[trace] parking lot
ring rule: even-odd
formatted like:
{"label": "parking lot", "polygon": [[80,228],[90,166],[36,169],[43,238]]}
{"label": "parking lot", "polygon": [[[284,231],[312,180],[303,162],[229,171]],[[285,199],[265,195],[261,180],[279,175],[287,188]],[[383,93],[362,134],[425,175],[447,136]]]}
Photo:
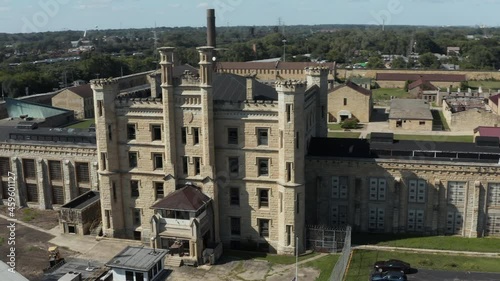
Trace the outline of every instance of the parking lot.
{"label": "parking lot", "polygon": [[[438,271],[432,270],[427,270],[421,269],[416,273],[407,275],[409,281],[496,281],[500,280],[500,274],[496,273],[488,273],[466,272]],[[500,267],[500,261],[499,264]]]}

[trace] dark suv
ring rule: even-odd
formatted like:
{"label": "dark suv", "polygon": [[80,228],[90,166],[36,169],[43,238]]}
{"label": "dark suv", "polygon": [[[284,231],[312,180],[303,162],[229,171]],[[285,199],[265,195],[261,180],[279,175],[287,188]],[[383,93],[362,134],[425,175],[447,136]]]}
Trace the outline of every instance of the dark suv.
{"label": "dark suv", "polygon": [[370,281],[407,281],[407,277],[406,276],[403,272],[397,271],[390,271],[388,272],[378,272],[371,275]]}
{"label": "dark suv", "polygon": [[374,267],[375,270],[379,272],[394,271],[400,271],[404,273],[409,273],[409,272],[411,268],[409,263],[404,262],[400,260],[390,259],[392,260],[383,261],[379,261],[375,262]]}

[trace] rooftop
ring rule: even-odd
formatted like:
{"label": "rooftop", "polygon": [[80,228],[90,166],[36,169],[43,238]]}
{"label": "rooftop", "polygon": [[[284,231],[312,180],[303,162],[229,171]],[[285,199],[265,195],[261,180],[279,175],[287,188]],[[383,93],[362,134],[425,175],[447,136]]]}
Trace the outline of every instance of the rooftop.
{"label": "rooftop", "polygon": [[279,61],[275,62],[221,62],[217,63],[217,68],[221,70],[230,69],[243,69],[252,70],[256,69],[283,70],[303,70],[307,67],[324,66],[333,69],[335,63],[328,63],[306,62],[284,62]]}
{"label": "rooftop", "polygon": [[10,268],[7,264],[0,260],[0,276],[2,276],[2,281],[29,281],[29,280],[17,272],[10,272],[8,271]]}
{"label": "rooftop", "polygon": [[432,84],[431,82],[421,79],[418,80],[408,85],[408,89],[410,90],[414,89],[418,87],[422,88],[424,90],[438,90],[438,88],[433,85]]}
{"label": "rooftop", "polygon": [[5,98],[6,106],[9,117],[14,118],[18,118],[22,116],[28,116],[31,118],[44,119],[61,114],[70,112],[70,110],[49,106],[47,105],[30,102],[17,99]]}
{"label": "rooftop", "polygon": [[[246,90],[247,92],[246,82],[247,78],[242,76],[232,74],[224,73],[215,73],[214,76],[213,86],[214,100],[224,101],[228,101],[237,102],[246,100]],[[255,100],[271,100],[278,101],[278,95],[276,91],[272,86],[266,85],[256,80],[255,80],[253,84],[253,95]]]}
{"label": "rooftop", "polygon": [[87,207],[100,200],[100,197],[99,192],[95,191],[89,191],[79,196],[67,203],[62,206],[60,207],[62,208],[77,209],[83,209]]}
{"label": "rooftop", "polygon": [[153,249],[149,248],[129,246],[123,250],[109,261],[106,265],[107,266],[112,268],[131,269],[129,270],[147,271],[151,268],[169,252],[167,250],[159,249]]}
{"label": "rooftop", "polygon": [[425,74],[413,73],[415,74],[409,73],[376,73],[376,80],[387,81],[416,81],[420,79],[433,82],[459,82],[466,81],[466,77],[465,74]]}
{"label": "rooftop", "polygon": [[500,147],[497,142],[494,146],[471,143],[445,142],[402,140],[395,140],[389,141],[385,140],[379,141],[362,139],[322,138],[312,138],[309,147],[309,156],[313,157],[330,158],[348,158],[389,159],[424,160],[440,161],[463,162],[490,163],[498,163],[500,156]]}
{"label": "rooftop", "polygon": [[151,209],[161,209],[183,211],[197,211],[211,201],[211,198],[204,194],[198,187],[188,184],[186,186],[171,193],[161,200],[152,206]]}
{"label": "rooftop", "polygon": [[347,83],[336,87],[329,91],[332,92],[333,92],[345,87],[347,87],[360,93],[365,95],[370,96],[372,95],[372,91],[369,90],[360,86],[350,81],[347,82]]}
{"label": "rooftop", "polygon": [[486,107],[485,108],[484,98],[480,97],[464,96],[453,97],[455,96],[449,96],[444,99],[444,100],[448,105],[453,113],[455,113],[465,111],[471,109],[485,109]]}
{"label": "rooftop", "polygon": [[494,95],[489,98],[495,105],[498,105],[499,103],[500,93],[495,95]]}
{"label": "rooftop", "polygon": [[393,99],[391,102],[389,117],[389,119],[395,119],[418,120],[434,120],[428,103],[423,100],[417,99]]}
{"label": "rooftop", "polygon": [[0,142],[15,143],[21,143],[38,144],[43,143],[48,145],[51,144],[58,145],[71,144],[95,146],[96,142],[96,133],[89,129],[58,128],[46,128],[42,127],[34,129],[23,129],[12,126],[0,126]]}
{"label": "rooftop", "polygon": [[77,86],[65,89],[74,93],[83,98],[92,98],[93,96],[93,91],[91,88],[90,84],[86,84],[78,86]]}
{"label": "rooftop", "polygon": [[495,137],[500,138],[500,127],[487,127],[481,126],[474,129],[474,133],[479,133],[480,136]]}

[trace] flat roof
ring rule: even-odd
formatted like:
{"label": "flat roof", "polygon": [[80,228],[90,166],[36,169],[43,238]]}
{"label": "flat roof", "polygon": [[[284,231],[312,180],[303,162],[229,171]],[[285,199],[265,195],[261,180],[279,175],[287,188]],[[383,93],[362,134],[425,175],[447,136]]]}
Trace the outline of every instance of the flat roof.
{"label": "flat roof", "polygon": [[391,102],[389,117],[389,119],[395,119],[418,120],[434,120],[428,103],[423,100],[417,99],[393,99]]}
{"label": "flat roof", "polygon": [[117,268],[134,270],[141,271],[147,271],[150,269],[168,253],[168,251],[163,249],[155,249],[142,247],[128,246],[118,254],[109,261],[106,266],[113,268]]}
{"label": "flat roof", "polygon": [[479,146],[474,143],[446,142],[402,140],[396,140],[391,142],[383,141],[378,142],[365,139],[318,138],[312,138],[310,143],[308,156],[330,158],[367,158],[394,159],[421,160],[440,161],[463,162],[488,163],[498,163],[500,156],[500,146]]}
{"label": "flat roof", "polygon": [[96,202],[100,200],[100,196],[99,192],[95,191],[89,191],[72,200],[60,207],[62,208],[79,209],[83,209],[86,207],[91,205]]}
{"label": "flat roof", "polygon": [[7,264],[0,260],[0,276],[2,276],[2,281],[29,281],[29,280],[17,272],[11,272],[9,271],[10,267]]}
{"label": "flat roof", "polygon": [[42,127],[35,129],[22,129],[11,126],[0,126],[0,141],[14,143],[44,144],[44,145],[53,144],[61,145],[68,144],[73,144],[91,146],[96,146],[96,133],[88,130],[90,129],[60,128],[48,128]]}

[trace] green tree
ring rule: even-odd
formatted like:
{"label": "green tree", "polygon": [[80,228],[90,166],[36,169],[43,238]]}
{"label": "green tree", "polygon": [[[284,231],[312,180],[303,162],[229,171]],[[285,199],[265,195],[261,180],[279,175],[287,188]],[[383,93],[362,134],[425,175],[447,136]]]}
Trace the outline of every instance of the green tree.
{"label": "green tree", "polygon": [[419,58],[419,62],[423,68],[431,68],[435,69],[439,68],[440,64],[439,60],[437,58],[434,54],[430,53],[426,53],[422,55],[421,54]]}
{"label": "green tree", "polygon": [[403,57],[398,57],[394,59],[393,58],[392,64],[392,68],[395,69],[403,69],[407,67],[407,64]]}
{"label": "green tree", "polygon": [[384,62],[383,61],[380,57],[376,56],[377,57],[370,57],[368,60],[368,68],[378,69],[381,68],[385,68]]}

